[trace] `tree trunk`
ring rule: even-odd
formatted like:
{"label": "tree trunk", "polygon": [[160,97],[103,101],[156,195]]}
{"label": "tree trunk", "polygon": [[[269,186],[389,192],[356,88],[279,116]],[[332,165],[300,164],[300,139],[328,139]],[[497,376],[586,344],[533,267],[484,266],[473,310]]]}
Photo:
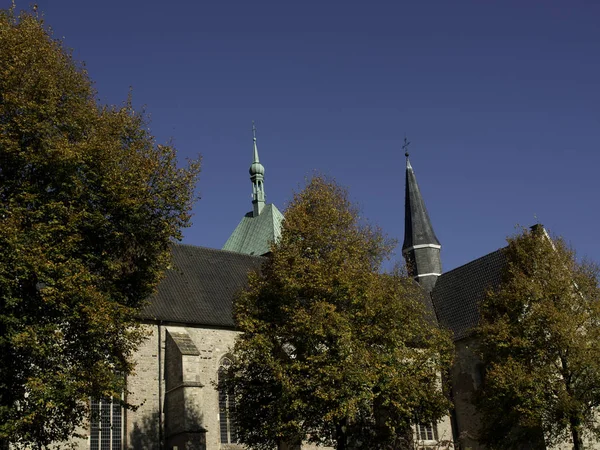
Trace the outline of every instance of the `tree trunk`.
{"label": "tree trunk", "polygon": [[577,423],[576,419],[572,418],[570,420],[570,425],[573,443],[573,450],[583,450],[583,442],[581,437],[580,428],[579,424]]}
{"label": "tree trunk", "polygon": [[300,450],[301,448],[301,442],[300,440],[290,441],[281,441],[283,440],[279,441],[277,446],[277,450]]}
{"label": "tree trunk", "polygon": [[[572,415],[569,417],[570,429],[572,435],[573,445],[573,450],[583,450],[583,443],[581,438],[580,421]],[[564,373],[565,374],[570,374],[568,362],[565,357],[561,356],[560,358],[565,386],[566,391],[569,397],[573,398],[572,388],[570,381],[570,377],[565,377]]]}
{"label": "tree trunk", "polygon": [[347,450],[347,439],[346,428],[347,420],[345,419],[336,424],[336,450]]}

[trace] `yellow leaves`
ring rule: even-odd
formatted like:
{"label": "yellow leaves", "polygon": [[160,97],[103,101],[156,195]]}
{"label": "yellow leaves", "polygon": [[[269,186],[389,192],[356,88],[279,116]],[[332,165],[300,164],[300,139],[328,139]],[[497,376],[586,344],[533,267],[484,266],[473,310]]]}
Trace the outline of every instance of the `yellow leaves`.
{"label": "yellow leaves", "polygon": [[[170,240],[181,237],[181,227],[187,226],[200,162],[194,161],[186,168],[178,168],[173,147],[157,145],[147,130],[145,115],[134,112],[129,101],[123,108],[100,108],[87,74],[36,17],[25,13],[16,18],[12,12],[2,11],[0,15],[0,158],[3,167],[0,183],[0,291],[3,295],[0,344],[0,377],[7,382],[0,386],[0,424],[0,441],[4,430],[11,429],[10,435],[29,442],[33,431],[26,426],[29,417],[40,417],[34,434],[53,441],[67,438],[84,417],[81,400],[100,393],[117,391],[114,370],[131,371],[131,352],[144,337],[133,321],[134,314],[158,283],[163,269],[168,265]],[[25,405],[25,381],[44,366],[38,399],[24,407],[21,415],[6,415],[15,404]],[[38,404],[52,407],[52,411],[36,408]]]}
{"label": "yellow leaves", "polygon": [[388,407],[396,420],[406,424],[414,423],[417,408],[425,421],[434,420],[447,412],[449,404],[439,387],[438,373],[446,371],[450,365],[452,344],[448,334],[439,330],[428,320],[416,286],[398,274],[383,275],[378,272],[381,261],[390,253],[390,242],[378,229],[367,226],[360,220],[356,207],[349,202],[346,191],[324,177],[316,177],[309,181],[304,191],[298,193],[286,211],[281,239],[274,247],[260,274],[250,274],[248,289],[240,294],[235,306],[235,322],[242,333],[235,346],[236,363],[234,381],[242,402],[260,411],[269,410],[258,425],[254,414],[239,410],[238,422],[244,441],[268,447],[270,436],[260,431],[267,428],[279,437],[293,423],[302,425],[300,436],[309,435],[316,441],[331,441],[331,430],[341,423],[359,423],[367,429],[373,425],[376,399]]}
{"label": "yellow leaves", "polygon": [[[593,393],[600,380],[600,342],[597,338],[598,310],[589,305],[597,305],[600,298],[596,269],[583,268],[561,238],[551,239],[539,228],[510,238],[505,254],[507,263],[500,286],[487,295],[481,306],[482,320],[479,329],[483,362],[487,366],[484,386],[478,397],[478,406],[483,413],[485,423],[500,423],[501,427],[484,427],[484,436],[488,442],[505,442],[507,447],[516,435],[522,440],[543,433],[546,443],[553,443],[569,430],[571,418],[594,417],[589,405],[600,400],[599,394]],[[580,426],[585,427],[593,426],[593,422],[585,418]]]}

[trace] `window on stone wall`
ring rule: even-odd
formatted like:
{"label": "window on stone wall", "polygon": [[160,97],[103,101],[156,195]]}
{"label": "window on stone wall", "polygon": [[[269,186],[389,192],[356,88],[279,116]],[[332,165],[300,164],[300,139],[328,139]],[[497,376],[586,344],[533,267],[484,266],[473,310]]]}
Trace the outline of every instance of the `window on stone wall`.
{"label": "window on stone wall", "polygon": [[108,399],[102,399],[100,400],[91,400],[91,418],[90,423],[91,427],[90,434],[90,450],[122,450],[123,422],[123,410],[119,402]]}
{"label": "window on stone wall", "polygon": [[416,427],[417,435],[417,440],[422,441],[438,441],[438,433],[436,424],[420,424]]}
{"label": "window on stone wall", "polygon": [[[235,410],[235,402],[233,392],[227,391],[222,386],[219,390],[219,416],[220,438],[221,443],[233,443],[237,442],[237,433],[235,423],[231,413]],[[226,375],[227,369],[231,366],[232,362],[229,358],[225,357],[221,361],[218,374],[219,382],[221,382]]]}

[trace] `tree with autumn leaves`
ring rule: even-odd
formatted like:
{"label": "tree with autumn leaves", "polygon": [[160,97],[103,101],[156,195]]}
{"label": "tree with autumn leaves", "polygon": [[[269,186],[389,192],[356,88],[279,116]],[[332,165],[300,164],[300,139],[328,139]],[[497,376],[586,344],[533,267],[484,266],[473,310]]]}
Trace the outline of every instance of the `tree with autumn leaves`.
{"label": "tree with autumn leaves", "polygon": [[504,251],[506,262],[501,284],[498,289],[490,291],[481,306],[481,323],[478,329],[481,355],[485,369],[483,385],[477,395],[477,406],[482,415],[481,439],[491,449],[543,448],[561,442],[571,441],[575,450],[583,449],[584,435],[597,442],[600,437],[600,429],[597,422],[600,403],[600,290],[598,282],[598,267],[594,264],[580,262],[562,239],[551,239],[540,225],[509,239]]}
{"label": "tree with autumn leaves", "polygon": [[412,448],[412,425],[433,423],[448,413],[450,405],[441,388],[440,374],[447,370],[451,361],[452,345],[449,335],[438,328],[422,301],[422,292],[415,282],[397,272],[382,274],[379,267],[394,246],[380,231],[362,223],[356,208],[348,199],[348,193],[330,180],[318,176],[310,180],[303,191],[295,195],[286,213],[280,240],[274,244],[261,272],[251,274],[248,288],[241,293],[235,304],[235,323],[242,333],[235,343],[234,360],[226,383],[235,394],[236,404],[245,406],[231,412],[238,428],[240,441],[254,449],[267,449],[304,440],[334,446],[339,450],[354,448],[383,449]]}
{"label": "tree with autumn leaves", "polygon": [[134,316],[157,285],[169,261],[171,241],[181,238],[181,228],[187,226],[199,164],[192,161],[187,168],[178,169],[173,147],[157,145],[148,131],[146,118],[132,109],[130,101],[121,107],[100,106],[84,67],[75,62],[60,41],[54,39],[37,15],[0,10],[0,444],[44,448],[54,442],[67,440],[89,415],[89,398],[113,397],[118,401],[126,388],[124,378],[132,369],[132,355],[144,335]]}

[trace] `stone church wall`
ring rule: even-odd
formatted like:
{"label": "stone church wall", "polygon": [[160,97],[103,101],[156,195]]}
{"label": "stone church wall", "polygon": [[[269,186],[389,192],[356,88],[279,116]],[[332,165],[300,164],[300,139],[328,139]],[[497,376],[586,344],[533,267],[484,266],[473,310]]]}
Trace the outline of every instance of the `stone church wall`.
{"label": "stone church wall", "polygon": [[[178,326],[167,326],[149,325],[148,328],[151,332],[151,338],[145,343],[136,356],[137,365],[136,374],[128,380],[132,394],[129,399],[132,403],[141,405],[136,412],[129,412],[127,423],[128,447],[136,450],[144,448],[159,448],[150,444],[159,441],[159,430],[170,418],[172,422],[177,417],[169,418],[164,410],[167,389],[165,383],[165,357],[166,353],[165,342],[167,333],[187,333],[198,350],[199,356],[185,356],[180,369],[184,379],[197,381],[202,387],[191,393],[173,392],[174,396],[180,396],[189,409],[190,404],[201,404],[201,408],[195,410],[192,418],[206,429],[206,449],[219,449],[219,415],[218,394],[214,386],[217,378],[219,363],[233,345],[236,334],[233,330],[225,330]],[[159,372],[159,355],[162,363]],[[162,436],[165,441],[168,436]]]}
{"label": "stone church wall", "polygon": [[[135,354],[136,372],[127,378],[130,393],[126,399],[129,403],[137,406],[136,411],[124,411],[124,449],[137,450],[160,450],[159,441],[165,442],[165,450],[171,450],[176,446],[178,450],[236,450],[244,448],[236,444],[221,444],[219,429],[219,398],[215,385],[221,360],[228,355],[238,332],[225,329],[213,329],[172,325],[146,324],[148,337]],[[436,425],[440,441],[452,442],[452,433],[449,416]],[[189,336],[193,350],[177,354],[173,336]],[[88,450],[90,446],[89,439],[84,438],[73,441],[75,450]],[[197,432],[200,428],[206,431],[191,446],[184,443],[196,439],[185,431]],[[430,448],[452,448],[445,445],[440,447],[433,442],[420,442]],[[303,444],[303,450],[328,450],[321,447]],[[81,434],[89,434],[89,429],[84,429]]]}
{"label": "stone church wall", "polygon": [[[124,448],[135,450],[159,450],[160,439],[166,440],[165,432],[165,395],[166,391],[165,378],[165,340],[168,332],[189,334],[200,355],[196,357],[185,356],[181,369],[185,374],[185,378],[197,380],[202,386],[200,395],[194,393],[190,399],[203,405],[194,418],[206,429],[206,450],[218,450],[222,448],[234,449],[242,447],[235,445],[222,446],[219,442],[219,416],[218,393],[214,386],[217,376],[220,361],[230,351],[237,333],[232,330],[149,324],[145,326],[149,336],[135,354],[136,368],[134,374],[129,376],[127,381],[130,393],[126,400],[138,408],[134,411],[125,411],[124,416]],[[76,450],[86,450],[90,448],[89,439],[83,438],[72,441]],[[84,435],[89,433],[89,429],[79,431]],[[184,398],[186,393],[174,393]],[[184,450],[179,445],[177,450]]]}
{"label": "stone church wall", "polygon": [[[477,355],[477,341],[471,337],[454,343],[456,347],[455,361],[451,373],[452,396],[455,408],[455,417],[457,432],[457,439],[462,450],[485,450],[485,447],[477,442],[477,431],[480,425],[480,419],[472,402],[474,393],[483,380],[483,367],[481,361]],[[600,443],[590,435],[584,435],[584,449],[600,450]],[[572,450],[573,446],[572,441],[567,437],[564,442],[553,446],[547,446],[548,450]]]}
{"label": "stone church wall", "polygon": [[456,349],[454,365],[451,370],[451,381],[452,397],[455,409],[455,418],[457,435],[456,437],[460,443],[460,448],[466,450],[481,450],[484,448],[479,445],[476,438],[479,425],[479,418],[472,402],[475,391],[481,383],[482,379],[482,369],[481,362],[477,354],[477,345],[474,339],[468,338],[455,342]]}
{"label": "stone church wall", "polygon": [[164,344],[164,327],[161,327],[159,337],[159,327],[154,325],[146,325],[149,334],[148,338],[140,347],[135,356],[136,367],[134,374],[128,377],[128,388],[131,392],[127,399],[129,403],[139,406],[136,411],[127,411],[126,415],[124,435],[126,440],[126,448],[159,450],[160,431],[163,420],[162,415],[163,401],[162,396],[165,390],[164,379],[164,364],[159,365],[159,359],[164,360],[165,349]]}

